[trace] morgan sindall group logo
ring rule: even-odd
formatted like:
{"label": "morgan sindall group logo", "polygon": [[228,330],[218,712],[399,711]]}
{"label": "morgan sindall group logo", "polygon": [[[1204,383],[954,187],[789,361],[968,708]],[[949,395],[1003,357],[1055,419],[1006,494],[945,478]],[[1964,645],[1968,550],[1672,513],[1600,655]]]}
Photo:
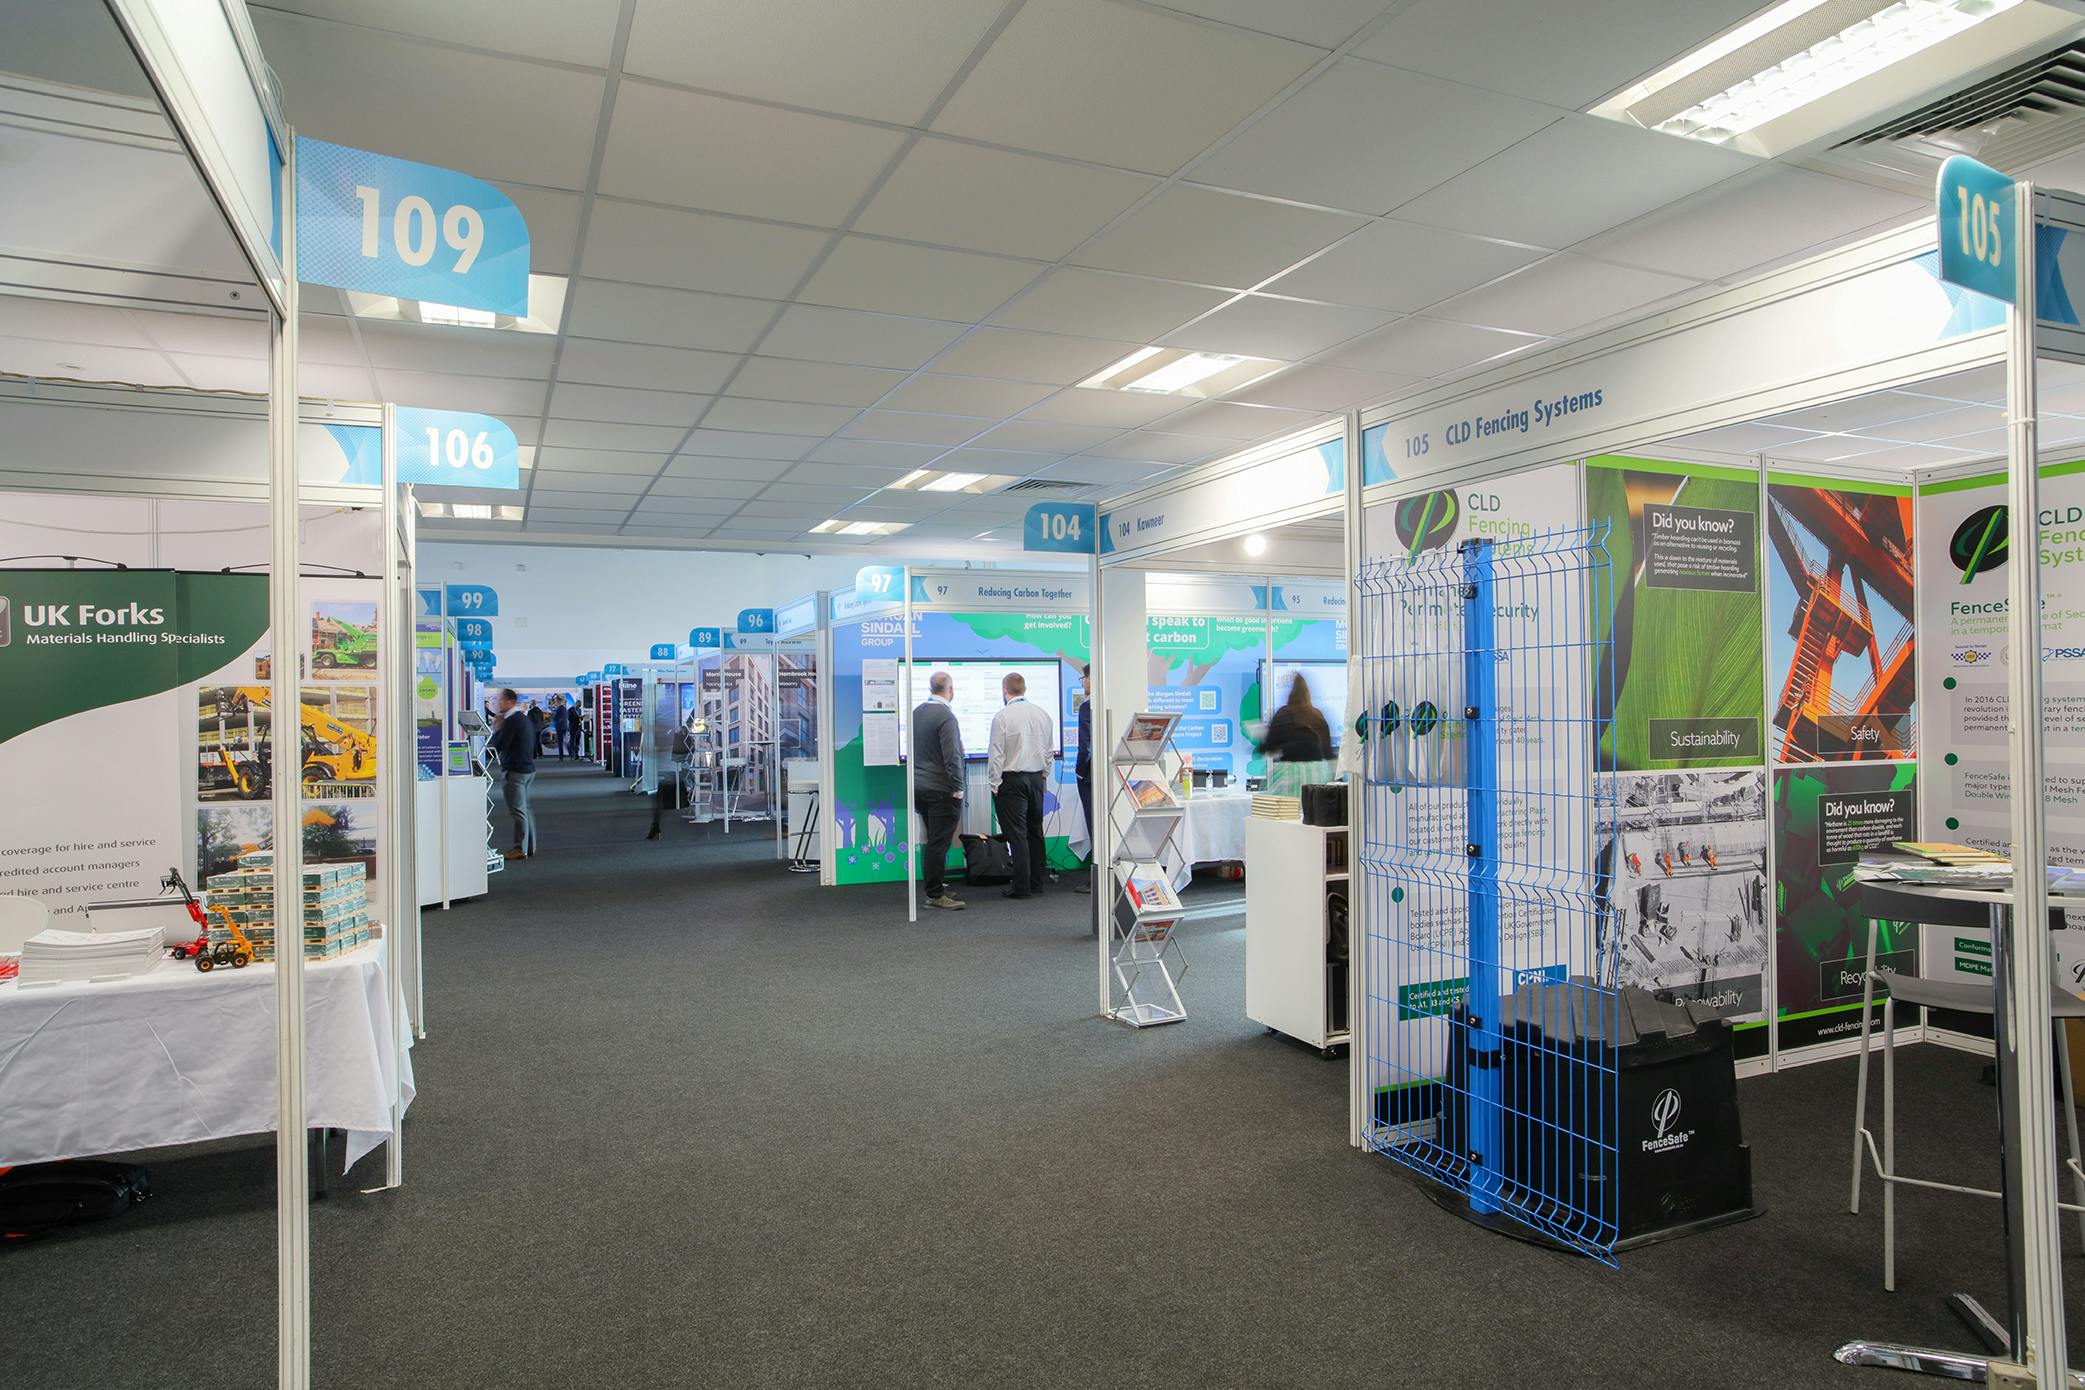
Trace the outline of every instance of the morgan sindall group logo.
{"label": "morgan sindall group logo", "polygon": [[2007,508],[2002,504],[1978,509],[1967,517],[1954,532],[1949,544],[1948,555],[1951,562],[1963,576],[1960,583],[1967,584],[1979,575],[1995,571],[2005,564],[2008,554]]}
{"label": "morgan sindall group logo", "polygon": [[1404,499],[1397,504],[1393,516],[1394,533],[1407,552],[1407,560],[1416,558],[1421,552],[1443,546],[1455,529],[1460,510],[1458,496],[1453,490],[1440,490]]}

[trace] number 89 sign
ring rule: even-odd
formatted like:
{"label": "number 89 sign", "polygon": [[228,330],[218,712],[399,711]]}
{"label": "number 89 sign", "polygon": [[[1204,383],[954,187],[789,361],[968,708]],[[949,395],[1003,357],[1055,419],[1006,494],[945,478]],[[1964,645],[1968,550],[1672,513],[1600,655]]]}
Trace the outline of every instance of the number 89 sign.
{"label": "number 89 sign", "polygon": [[514,433],[503,421],[481,414],[402,407],[395,411],[396,430],[395,459],[399,483],[510,490],[519,490],[518,447]]}

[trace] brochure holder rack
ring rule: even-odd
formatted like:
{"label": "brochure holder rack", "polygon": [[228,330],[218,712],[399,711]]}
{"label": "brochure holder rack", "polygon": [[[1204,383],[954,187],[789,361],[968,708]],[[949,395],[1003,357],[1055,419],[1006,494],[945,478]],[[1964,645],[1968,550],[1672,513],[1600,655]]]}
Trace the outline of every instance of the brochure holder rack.
{"label": "brochure holder rack", "polygon": [[1176,934],[1184,911],[1160,860],[1177,837],[1185,814],[1171,781],[1183,759],[1174,745],[1178,714],[1139,713],[1133,716],[1111,755],[1112,780],[1108,811],[1116,848],[1110,876],[1113,999],[1109,1013],[1117,1021],[1140,1028],[1181,1021],[1187,1016],[1177,985],[1186,967]]}

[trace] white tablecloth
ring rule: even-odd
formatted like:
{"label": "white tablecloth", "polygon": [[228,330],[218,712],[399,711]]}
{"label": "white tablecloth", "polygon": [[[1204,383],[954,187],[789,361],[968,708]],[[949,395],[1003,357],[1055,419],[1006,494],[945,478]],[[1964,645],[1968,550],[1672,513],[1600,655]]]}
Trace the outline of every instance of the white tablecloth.
{"label": "white tablecloth", "polygon": [[1183,803],[1185,815],[1172,845],[1161,858],[1177,889],[1185,886],[1191,878],[1194,864],[1244,860],[1245,854],[1245,829],[1252,801],[1251,793],[1227,788],[1222,790],[1198,789]]}
{"label": "white tablecloth", "polygon": [[[107,983],[68,983],[24,990],[11,981],[0,984],[0,1166],[129,1151],[275,1130],[276,1027],[273,964],[199,972],[190,963],[168,960],[142,975]],[[373,944],[332,960],[308,962],[305,974],[307,1037],[307,1115],[309,1126],[346,1130],[348,1166],[389,1138],[394,1076],[408,1104],[414,1092],[406,1032],[394,1023],[379,947]]]}

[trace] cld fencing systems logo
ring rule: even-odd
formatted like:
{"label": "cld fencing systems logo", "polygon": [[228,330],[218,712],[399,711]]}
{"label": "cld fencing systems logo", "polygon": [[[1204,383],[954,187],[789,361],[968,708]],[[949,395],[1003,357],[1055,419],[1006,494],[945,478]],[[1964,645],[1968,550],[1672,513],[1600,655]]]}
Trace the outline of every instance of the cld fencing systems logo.
{"label": "cld fencing systems logo", "polygon": [[1404,499],[1397,504],[1393,516],[1393,529],[1400,543],[1406,547],[1408,562],[1423,551],[1441,547],[1447,542],[1459,519],[1460,509],[1457,494],[1451,490],[1440,490]]}
{"label": "cld fencing systems logo", "polygon": [[1679,1130],[1675,1128],[1682,1109],[1682,1098],[1676,1089],[1668,1087],[1658,1093],[1652,1104],[1650,1116],[1654,1137],[1642,1141],[1642,1151],[1649,1153],[1664,1153],[1683,1148],[1692,1138],[1693,1130]]}
{"label": "cld fencing systems logo", "polygon": [[1997,570],[2007,559],[2009,546],[2006,505],[1982,507],[1964,519],[1951,538],[1948,552],[1950,561],[1962,574],[1961,583],[1966,585],[1979,575]]}

